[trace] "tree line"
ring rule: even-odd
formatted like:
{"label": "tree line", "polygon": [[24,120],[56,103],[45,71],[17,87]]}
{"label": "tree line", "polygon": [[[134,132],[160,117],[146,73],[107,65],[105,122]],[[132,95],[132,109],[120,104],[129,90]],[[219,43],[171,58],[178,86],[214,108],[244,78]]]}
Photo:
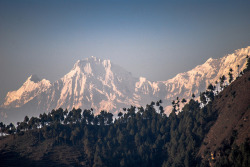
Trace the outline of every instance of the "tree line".
{"label": "tree line", "polygon": [[23,121],[18,123],[17,128],[12,124],[5,127],[1,122],[1,131],[16,136],[31,134],[35,136],[39,142],[43,142],[49,139],[53,139],[53,145],[80,145],[83,153],[86,158],[85,163],[90,166],[133,166],[137,165],[142,166],[195,166],[199,161],[196,157],[197,150],[201,144],[204,137],[211,125],[209,122],[213,121],[217,113],[211,111],[211,102],[201,109],[198,101],[192,99],[184,106],[183,111],[178,114],[174,111],[167,117],[164,113],[163,107],[161,105],[162,101],[153,102],[144,108],[132,106],[128,108],[124,108],[123,111],[118,113],[118,117],[113,120],[113,114],[103,111],[95,116],[92,109],[88,110],[74,109],[70,111],[59,108],[48,113],[44,113],[37,117],[30,117],[26,116]]}

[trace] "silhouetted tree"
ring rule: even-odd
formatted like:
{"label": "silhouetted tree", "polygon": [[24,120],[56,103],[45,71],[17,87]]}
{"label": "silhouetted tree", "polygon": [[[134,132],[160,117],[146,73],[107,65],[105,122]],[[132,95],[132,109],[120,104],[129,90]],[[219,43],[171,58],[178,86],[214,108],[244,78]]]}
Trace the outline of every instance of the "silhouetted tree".
{"label": "silhouetted tree", "polygon": [[238,78],[239,76],[239,65],[237,65],[238,73]]}
{"label": "silhouetted tree", "polygon": [[205,94],[207,93],[204,92],[200,94],[200,99],[201,103],[206,104],[207,102],[207,100]]}
{"label": "silhouetted tree", "polygon": [[183,103],[183,104],[187,102],[185,98],[183,98],[181,102]]}
{"label": "silhouetted tree", "polygon": [[119,112],[118,115],[119,118],[122,117],[123,113],[121,112]]}
{"label": "silhouetted tree", "polygon": [[232,73],[233,71],[231,67],[228,74],[229,76],[229,82],[230,84],[233,80],[233,76]]}
{"label": "silhouetted tree", "polygon": [[211,84],[210,83],[207,89],[210,91],[213,91],[214,90],[214,86]]}
{"label": "silhouetted tree", "polygon": [[220,84],[221,90],[224,86],[224,82],[226,79],[227,78],[223,75],[224,76],[220,77]]}
{"label": "silhouetted tree", "polygon": [[244,73],[248,71],[250,71],[250,57],[248,56],[247,55],[247,60],[246,67],[243,71]]}
{"label": "silhouetted tree", "polygon": [[0,128],[1,136],[3,136],[3,133],[5,129],[5,124],[2,122],[0,122]]}
{"label": "silhouetted tree", "polygon": [[24,121],[26,123],[28,123],[29,119],[29,117],[27,116],[25,116]]}

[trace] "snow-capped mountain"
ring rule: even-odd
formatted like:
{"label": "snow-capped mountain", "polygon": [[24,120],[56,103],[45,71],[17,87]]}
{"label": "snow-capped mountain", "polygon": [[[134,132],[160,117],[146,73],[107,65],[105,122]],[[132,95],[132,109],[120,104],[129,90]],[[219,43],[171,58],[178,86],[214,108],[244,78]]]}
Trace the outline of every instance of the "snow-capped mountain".
{"label": "snow-capped mountain", "polygon": [[233,54],[229,54],[219,59],[215,59],[209,58],[204,64],[196,66],[195,68],[187,72],[182,73],[178,74],[173,78],[169,80],[161,82],[166,85],[168,92],[168,94],[166,98],[176,97],[177,96],[186,98],[191,97],[192,92],[198,96],[200,92],[205,90],[210,83],[214,85],[217,80],[219,83],[219,79],[223,74],[227,79],[228,77],[229,69],[232,68],[233,72],[232,71],[234,79],[238,76],[238,71],[244,71],[242,70],[246,68],[246,56],[250,54],[250,45],[249,47],[236,50]]}
{"label": "snow-capped mountain", "polygon": [[[39,101],[41,101],[40,106],[42,106],[44,110],[48,111],[54,108],[59,108],[59,107],[71,109],[74,107],[77,108],[93,108],[97,112],[103,110],[114,111],[129,104],[135,104],[132,99],[133,99],[133,94],[136,78],[133,78],[131,74],[125,70],[118,66],[111,63],[110,60],[103,60],[92,57],[87,59],[76,62],[72,70],[62,78],[54,83],[52,85],[48,90],[38,97]],[[45,104],[44,101],[48,101]]]}
{"label": "snow-capped mountain", "polygon": [[242,71],[246,65],[246,55],[250,55],[250,46],[235,51],[234,53],[227,55],[219,59],[209,59],[203,64],[196,67],[190,71],[178,74],[173,78],[166,81],[160,81],[152,82],[143,77],[137,78],[133,77],[129,72],[107,60],[103,60],[93,57],[83,60],[77,61],[71,71],[63,77],[52,84],[47,79],[40,80],[35,76],[30,76],[24,84],[16,91],[9,92],[6,97],[4,102],[1,107],[0,113],[3,117],[10,119],[11,115],[15,115],[16,112],[22,113],[22,118],[26,115],[38,115],[39,113],[51,111],[52,109],[61,107],[70,109],[74,108],[72,107],[86,109],[93,108],[96,114],[102,110],[106,110],[110,112],[116,113],[124,107],[129,107],[130,105],[143,106],[151,102],[161,99],[167,112],[169,112],[171,107],[171,101],[177,97],[190,99],[193,92],[197,97],[200,92],[204,91],[210,83],[214,84],[223,75],[228,76],[229,69],[232,68],[234,79],[238,75],[238,71]]}
{"label": "snow-capped mountain", "polygon": [[41,80],[35,75],[31,75],[18,90],[14,91],[8,92],[6,96],[5,101],[3,104],[3,106],[7,108],[15,107],[20,107],[30,101],[35,97],[39,95],[43,92],[47,90],[51,85],[50,81],[46,80],[45,79]]}

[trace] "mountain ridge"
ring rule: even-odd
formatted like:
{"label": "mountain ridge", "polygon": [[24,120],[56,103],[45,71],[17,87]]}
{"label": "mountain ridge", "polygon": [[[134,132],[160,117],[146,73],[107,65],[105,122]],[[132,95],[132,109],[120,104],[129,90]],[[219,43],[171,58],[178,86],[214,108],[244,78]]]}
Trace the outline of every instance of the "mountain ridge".
{"label": "mountain ridge", "polygon": [[[209,58],[204,64],[197,66],[191,70],[178,74],[174,77],[165,81],[149,81],[144,77],[136,78],[124,69],[108,60],[103,60],[95,57],[91,57],[83,60],[78,60],[70,71],[60,79],[52,83],[48,80],[44,79],[36,83],[30,80],[30,76],[26,81],[17,91],[8,92],[4,102],[0,111],[1,115],[8,115],[8,112],[4,110],[13,108],[21,110],[24,105],[26,109],[36,112],[35,113],[47,112],[55,108],[65,108],[72,109],[73,107],[78,108],[93,108],[96,114],[102,110],[106,110],[113,113],[118,113],[123,107],[127,107],[130,105],[143,106],[152,101],[162,100],[167,113],[171,113],[171,101],[177,97],[190,99],[193,92],[198,97],[199,93],[205,90],[210,83],[214,83],[223,75],[227,76],[230,68],[233,69],[233,76],[235,79],[238,75],[238,71],[242,71],[246,65],[246,55],[250,55],[250,46],[239,49],[232,53],[218,59]],[[25,86],[28,82],[30,86]],[[28,90],[32,87],[35,89]]]}

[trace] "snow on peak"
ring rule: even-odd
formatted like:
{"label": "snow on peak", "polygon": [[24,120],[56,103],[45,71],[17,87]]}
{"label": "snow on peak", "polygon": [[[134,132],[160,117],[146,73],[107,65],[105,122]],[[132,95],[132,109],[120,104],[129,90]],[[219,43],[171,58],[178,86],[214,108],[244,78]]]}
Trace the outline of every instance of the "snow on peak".
{"label": "snow on peak", "polygon": [[247,48],[243,48],[235,50],[235,54],[240,55],[238,56],[245,55],[250,55],[250,46],[245,47]]}
{"label": "snow on peak", "polygon": [[102,64],[103,64],[105,68],[110,68],[111,67],[111,63],[110,60],[104,60]]}
{"label": "snow on peak", "polygon": [[92,73],[92,69],[90,63],[87,63],[84,67],[84,71],[85,73],[90,74]]}
{"label": "snow on peak", "polygon": [[83,59],[84,60],[77,60],[75,64],[74,65],[73,69],[77,68],[84,69],[86,65],[86,64],[90,64],[90,66],[100,65],[102,64],[105,68],[107,67],[111,67],[111,61],[109,60],[105,60],[107,59],[103,60],[102,59],[92,56],[91,57]]}
{"label": "snow on peak", "polygon": [[[218,59],[214,59],[210,58],[203,64],[197,66],[191,70],[183,73],[177,74],[175,77],[164,82],[163,83],[167,86],[167,90],[169,90],[165,93],[169,95],[165,96],[168,98],[173,98],[179,96],[187,99],[191,97],[192,93],[195,93],[198,98],[199,91],[200,92],[205,91],[207,87],[210,83],[214,84],[222,75],[225,75],[227,79],[229,70],[231,67],[233,70],[233,76],[235,79],[238,75],[238,71],[242,71],[245,68],[246,64],[246,55],[249,55],[250,51],[250,47],[239,49],[234,52],[235,53],[230,54]],[[239,65],[239,68],[236,66]]]}
{"label": "snow on peak", "polygon": [[141,77],[139,78],[140,82],[145,82],[146,80],[146,78],[145,77]]}
{"label": "snow on peak", "polygon": [[136,87],[139,88],[147,81],[145,77],[140,77],[138,82],[136,83]]}
{"label": "snow on peak", "polygon": [[28,77],[28,78],[24,83],[18,90],[9,92],[7,93],[3,107],[10,106],[15,107],[19,107],[24,104],[26,103],[42,92],[48,89],[51,85],[50,81],[49,81],[45,79],[41,80],[35,75],[32,75]]}
{"label": "snow on peak", "polygon": [[87,75],[91,76],[100,77],[106,76],[105,81],[111,77],[112,79],[112,72],[113,68],[115,68],[119,66],[112,67],[112,64],[110,60],[103,60],[92,56],[92,57],[81,60],[78,60],[74,65],[73,69],[67,74],[63,77],[64,79],[73,77],[76,75]]}
{"label": "snow on peak", "polygon": [[206,62],[207,63],[214,61],[213,60],[213,58],[209,58]]}

